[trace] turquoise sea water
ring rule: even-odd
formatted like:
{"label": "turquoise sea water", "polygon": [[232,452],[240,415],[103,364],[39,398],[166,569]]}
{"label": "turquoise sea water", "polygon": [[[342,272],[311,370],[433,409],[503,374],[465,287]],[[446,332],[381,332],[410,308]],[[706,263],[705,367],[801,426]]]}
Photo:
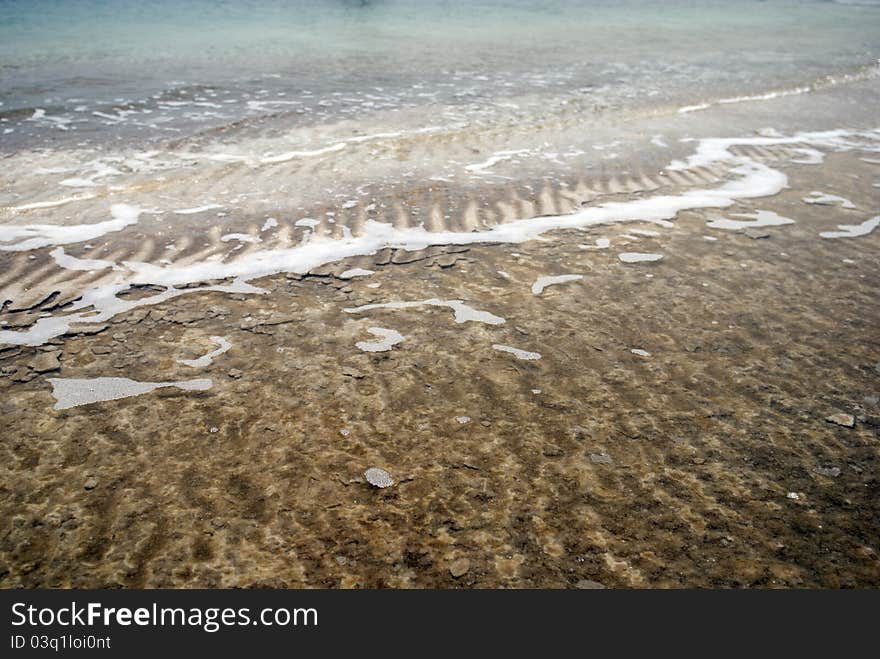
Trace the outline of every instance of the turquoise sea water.
{"label": "turquoise sea water", "polygon": [[825,0],[553,0],[547,3],[522,0],[322,0],[196,0],[184,3],[167,0],[0,0],[0,149],[67,140],[151,139],[175,137],[253,117],[282,114],[305,123],[432,103],[451,105],[494,103],[522,95],[594,94],[599,104],[683,103],[712,94],[743,94],[807,82],[823,75],[851,72],[880,58],[880,7],[873,1],[832,2]]}

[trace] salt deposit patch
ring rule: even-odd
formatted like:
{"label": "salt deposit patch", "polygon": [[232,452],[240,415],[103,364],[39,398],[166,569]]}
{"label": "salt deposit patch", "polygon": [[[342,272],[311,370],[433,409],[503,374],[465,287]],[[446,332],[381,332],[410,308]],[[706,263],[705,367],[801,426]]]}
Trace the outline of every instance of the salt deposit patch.
{"label": "salt deposit patch", "polygon": [[339,275],[339,279],[352,279],[350,278],[369,276],[375,273],[375,271],[359,268],[353,268],[355,269],[350,269],[343,272]]}
{"label": "salt deposit patch", "polygon": [[0,251],[27,251],[49,246],[54,246],[88,241],[112,232],[116,232],[138,222],[139,215],[144,211],[138,208],[123,204],[111,205],[111,214],[114,219],[92,224],[72,225],[0,225]]}
{"label": "salt deposit patch", "polygon": [[575,281],[583,279],[583,275],[577,274],[565,274],[567,275],[549,276],[543,276],[538,278],[532,285],[531,290],[534,295],[539,295],[549,286]]}
{"label": "salt deposit patch", "polygon": [[381,338],[378,340],[357,342],[356,346],[363,351],[368,352],[382,352],[391,350],[393,346],[402,342],[405,337],[395,330],[377,327],[370,327],[367,331],[376,336]]}
{"label": "salt deposit patch", "polygon": [[736,230],[769,226],[780,226],[794,223],[793,219],[788,218],[781,216],[774,212],[763,210],[758,210],[754,213],[744,214],[733,214],[732,217],[753,218],[747,221],[732,220],[724,218],[711,221],[706,224],[710,227],[719,229]]}
{"label": "salt deposit patch", "polygon": [[58,266],[68,270],[87,271],[92,271],[111,268],[120,269],[114,262],[105,260],[89,259],[82,259],[66,254],[63,247],[58,247],[50,252],[50,255]]}
{"label": "salt deposit patch", "polygon": [[870,233],[880,225],[880,215],[857,225],[838,225],[838,231],[821,232],[820,236],[824,238],[852,238],[866,235]]}
{"label": "salt deposit patch", "polygon": [[209,339],[219,346],[217,349],[193,360],[178,360],[178,362],[189,367],[202,368],[210,365],[214,359],[228,351],[233,346],[228,340],[220,336],[213,336]]}
{"label": "salt deposit patch", "polygon": [[173,387],[188,391],[203,391],[212,388],[212,381],[208,379],[200,379],[172,382],[139,382],[127,378],[113,377],[99,377],[90,379],[68,378],[49,378],[56,401],[54,409],[62,410],[103,401],[116,400],[146,394],[160,388]]}
{"label": "salt deposit patch", "polygon": [[343,309],[347,313],[360,313],[377,309],[407,309],[425,306],[446,307],[453,309],[456,323],[462,323],[470,321],[479,322],[492,325],[505,324],[505,319],[484,311],[476,310],[459,300],[446,301],[438,299],[430,299],[421,301],[399,301],[384,303],[370,304],[357,307]]}
{"label": "salt deposit patch", "polygon": [[629,252],[625,253],[622,253],[618,255],[619,260],[625,263],[656,262],[662,259],[664,255],[652,253],[646,253]]}
{"label": "salt deposit patch", "polygon": [[536,352],[531,352],[500,344],[493,344],[492,346],[495,350],[511,354],[522,360],[537,360],[541,359],[541,354]]}
{"label": "salt deposit patch", "polygon": [[812,191],[808,197],[803,198],[803,201],[809,204],[824,205],[830,205],[839,204],[841,208],[848,209],[856,209],[856,206],[849,200],[843,197],[836,195],[824,193],[820,191]]}

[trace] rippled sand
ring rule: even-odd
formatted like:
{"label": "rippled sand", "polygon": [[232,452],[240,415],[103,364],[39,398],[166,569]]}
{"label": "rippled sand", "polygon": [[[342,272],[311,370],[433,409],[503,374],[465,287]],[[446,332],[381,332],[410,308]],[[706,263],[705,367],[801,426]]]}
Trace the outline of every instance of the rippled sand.
{"label": "rippled sand", "polygon": [[[877,214],[880,168],[858,153],[832,153],[819,165],[784,164],[790,187],[774,197],[743,201],[728,209],[684,212],[671,228],[639,223],[554,232],[544,241],[380,253],[343,261],[311,275],[281,274],[253,281],[267,294],[203,292],[122,313],[108,324],[34,348],[0,349],[2,452],[0,583],[5,586],[573,587],[595,581],[606,586],[878,586],[880,528],[878,502],[878,252],[880,230],[853,238],[821,238],[820,233],[869,220]],[[111,376],[146,382],[211,378],[210,390],[163,388],[142,395],[57,411],[47,378],[97,378]],[[459,301],[505,322],[456,321],[455,309],[436,304],[346,312],[367,305],[420,300]],[[734,230],[708,227],[708,223],[761,210],[796,220],[791,224]],[[398,332],[405,340],[377,353],[357,349],[375,326]],[[804,203],[811,190],[830,191],[851,201],[856,210]],[[395,485],[377,490],[362,475],[371,466],[387,470]],[[583,274],[533,295],[531,286],[542,277]],[[232,346],[203,367],[184,364],[217,350],[219,336]],[[622,263],[618,253],[662,253],[661,261]],[[852,429],[825,420],[833,414],[854,415]],[[525,361],[495,344],[541,355]],[[610,242],[608,249],[585,249],[602,237]],[[375,273],[341,279],[355,268]]]}

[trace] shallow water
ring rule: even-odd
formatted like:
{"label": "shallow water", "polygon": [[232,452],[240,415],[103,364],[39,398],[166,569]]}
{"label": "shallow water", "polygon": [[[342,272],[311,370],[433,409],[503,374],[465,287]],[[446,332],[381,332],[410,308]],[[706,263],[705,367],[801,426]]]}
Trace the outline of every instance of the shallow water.
{"label": "shallow water", "polygon": [[480,2],[415,0],[299,2],[177,2],[4,0],[0,5],[0,151],[22,146],[164,140],[260,117],[273,118],[261,130],[282,130],[347,118],[358,121],[378,112],[420,108],[433,112],[453,106],[466,121],[504,121],[515,105],[532,114],[541,112],[545,102],[566,99],[619,109],[677,103],[687,108],[711,97],[735,97],[811,83],[822,76],[857,70],[880,58],[880,9],[871,3],[845,4],[812,0],[729,1],[561,0],[547,2],[484,0]]}

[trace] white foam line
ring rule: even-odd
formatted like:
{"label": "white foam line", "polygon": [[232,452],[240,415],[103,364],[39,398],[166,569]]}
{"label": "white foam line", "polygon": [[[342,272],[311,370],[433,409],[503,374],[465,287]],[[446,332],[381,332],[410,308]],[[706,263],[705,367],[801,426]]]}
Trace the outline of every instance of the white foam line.
{"label": "white foam line", "polygon": [[453,309],[456,323],[461,323],[472,321],[495,325],[502,324],[506,322],[503,318],[494,315],[488,312],[476,310],[459,300],[451,300],[429,299],[420,301],[399,301],[364,305],[357,307],[343,309],[347,313],[361,313],[377,309],[403,309],[416,308],[424,306],[447,307]]}
{"label": "white foam line", "polygon": [[722,105],[771,100],[777,98],[807,93],[811,91],[811,87],[800,87],[792,89],[775,91],[762,94],[723,98],[713,102],[706,102],[679,108],[678,113],[683,114],[706,110],[717,104]]}
{"label": "white foam line", "polygon": [[395,345],[401,343],[405,337],[395,330],[376,327],[369,327],[368,332],[381,338],[378,340],[357,342],[356,347],[365,352],[382,352],[389,351]]}
{"label": "white foam line", "polygon": [[139,382],[127,378],[111,377],[100,377],[91,379],[68,378],[48,378],[53,388],[52,394],[56,399],[55,410],[62,410],[98,402],[116,400],[146,394],[160,388],[173,387],[188,391],[203,391],[212,388],[212,381],[208,379],[199,379],[171,382]]}
{"label": "white foam line", "polygon": [[685,106],[678,109],[678,114],[685,114],[693,112],[705,110],[712,106],[708,103],[702,103],[694,105]]}
{"label": "white foam line", "polygon": [[344,142],[341,142],[324,148],[313,150],[294,150],[272,156],[265,156],[258,161],[262,164],[273,164],[285,162],[298,158],[313,157],[342,150],[348,145]]}
{"label": "white foam line", "polygon": [[[260,292],[246,281],[287,271],[304,274],[315,268],[351,257],[374,254],[383,248],[421,250],[434,245],[456,245],[502,243],[525,243],[553,230],[583,228],[621,222],[651,222],[664,226],[672,226],[670,221],[681,211],[711,208],[724,209],[741,200],[775,195],[787,185],[788,179],[785,174],[745,155],[736,155],[730,151],[734,146],[792,144],[806,144],[834,149],[863,148],[862,141],[880,139],[880,130],[855,132],[835,131],[796,134],[790,137],[764,137],[709,139],[701,141],[694,156],[688,160],[698,166],[719,162],[726,163],[733,179],[714,188],[689,190],[679,195],[663,195],[585,207],[570,215],[548,216],[512,221],[478,232],[428,231],[422,227],[400,228],[371,220],[364,223],[364,235],[356,237],[349,235],[339,240],[318,240],[288,248],[257,250],[227,262],[209,261],[184,265],[161,265],[131,262],[123,263],[131,271],[124,280],[111,286],[97,286],[83,292],[80,309],[94,306],[93,312],[75,317],[43,317],[26,330],[0,330],[0,343],[20,345],[39,345],[68,331],[71,324],[103,321],[137,306],[156,303],[187,293],[208,290],[224,290],[230,292]],[[169,287],[168,291],[137,301],[122,301],[115,294],[133,284],[155,284]],[[233,285],[178,289],[174,287],[206,281],[233,279]]]}
{"label": "white foam line", "polygon": [[9,207],[11,211],[25,211],[56,207],[75,202],[94,198],[97,195],[91,194],[85,195],[78,195],[64,198],[57,200],[39,202],[35,202],[18,206]]}
{"label": "white foam line", "polygon": [[500,344],[492,344],[493,349],[511,354],[522,360],[538,360],[542,357],[540,353],[527,351]]}
{"label": "white foam line", "polygon": [[575,281],[583,279],[583,275],[577,274],[565,274],[567,275],[549,276],[541,276],[534,282],[531,288],[531,292],[536,296],[541,295],[545,288],[549,286]]}
{"label": "white foam line", "polygon": [[491,156],[484,162],[465,166],[465,170],[475,173],[481,172],[492,167],[500,162],[508,160],[514,156],[529,153],[529,150],[514,150],[512,151],[503,151],[497,152]]}
{"label": "white foam line", "polygon": [[823,232],[819,235],[823,238],[850,238],[862,236],[869,234],[880,225],[880,216],[877,216],[857,225],[838,225],[838,231]]}
{"label": "white foam line", "polygon": [[219,346],[217,349],[193,360],[177,360],[180,364],[196,368],[202,368],[210,365],[214,359],[228,351],[233,346],[228,340],[220,336],[211,336],[210,339]]}
{"label": "white foam line", "polygon": [[111,205],[111,214],[114,219],[93,224],[73,225],[0,225],[0,251],[26,251],[40,248],[88,241],[112,232],[117,232],[130,225],[137,223],[142,209],[123,204]]}
{"label": "white foam line", "polygon": [[197,207],[174,210],[173,213],[180,215],[187,215],[196,214],[216,209],[221,209],[225,207],[218,204],[208,204],[201,206]]}

